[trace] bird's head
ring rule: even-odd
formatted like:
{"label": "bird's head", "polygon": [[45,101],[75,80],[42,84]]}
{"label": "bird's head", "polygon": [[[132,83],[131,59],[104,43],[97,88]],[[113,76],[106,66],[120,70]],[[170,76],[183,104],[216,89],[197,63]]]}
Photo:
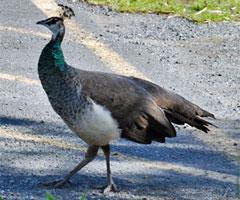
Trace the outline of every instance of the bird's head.
{"label": "bird's head", "polygon": [[75,15],[73,11],[70,7],[65,6],[61,4],[58,4],[58,5],[60,9],[59,17],[51,17],[47,19],[39,21],[36,24],[42,25],[48,28],[53,34],[53,36],[55,36],[62,32],[64,32],[64,19],[68,18],[69,20],[72,16],[76,16]]}
{"label": "bird's head", "polygon": [[53,34],[53,35],[57,35],[60,31],[63,26],[63,18],[59,17],[53,17],[43,20],[37,22],[36,24],[42,25],[48,28]]}

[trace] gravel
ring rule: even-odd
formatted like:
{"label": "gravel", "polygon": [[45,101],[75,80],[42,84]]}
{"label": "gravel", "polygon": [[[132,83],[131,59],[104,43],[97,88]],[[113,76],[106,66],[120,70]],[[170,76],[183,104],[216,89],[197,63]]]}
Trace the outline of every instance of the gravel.
{"label": "gravel", "polygon": [[[74,8],[76,15],[75,20],[98,40],[103,42],[156,83],[178,93],[215,114],[217,119],[212,122],[219,127],[212,130],[209,136],[187,126],[177,128],[179,134],[177,138],[169,139],[166,144],[155,143],[144,146],[122,140],[113,144],[112,168],[115,182],[121,187],[120,193],[105,195],[101,194],[99,187],[106,183],[104,159],[101,155],[72,179],[73,185],[62,189],[49,190],[58,199],[78,199],[83,193],[87,193],[87,199],[142,199],[154,200],[169,199],[233,200],[238,199],[236,178],[239,174],[240,104],[240,56],[239,37],[240,27],[238,23],[223,23],[197,24],[185,19],[174,16],[169,17],[164,15],[118,13],[103,7],[95,7],[76,1],[69,6]],[[46,190],[39,187],[38,183],[59,179],[76,165],[84,155],[84,151],[71,148],[66,148],[41,142],[21,140],[0,135],[0,196],[10,200],[44,199]],[[41,136],[78,145],[86,146],[73,134],[69,130],[52,110],[42,89],[38,86],[31,86],[16,82],[0,80],[0,128],[12,132],[15,137],[20,133],[26,133],[37,137]],[[19,34],[14,32],[0,31],[0,67],[1,73],[15,74],[37,79],[37,63],[41,50],[48,40],[29,34]],[[27,0],[16,1],[10,0],[1,2],[0,16],[0,25],[19,27],[29,30],[38,31],[45,31],[34,24],[45,16]],[[66,58],[71,65],[90,70],[110,71],[87,47],[70,41],[71,33],[67,31],[63,46]],[[66,4],[68,1],[57,1]]]}

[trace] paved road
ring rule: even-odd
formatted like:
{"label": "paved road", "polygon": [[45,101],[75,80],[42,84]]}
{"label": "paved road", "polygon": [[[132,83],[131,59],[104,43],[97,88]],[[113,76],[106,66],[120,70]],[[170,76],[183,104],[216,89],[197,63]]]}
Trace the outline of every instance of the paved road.
{"label": "paved road", "polygon": [[[60,199],[78,199],[85,192],[89,199],[183,199],[229,200],[237,199],[237,185],[239,173],[239,157],[238,150],[240,134],[239,116],[240,108],[239,36],[240,26],[236,24],[220,24],[198,25],[188,21],[174,17],[168,19],[167,16],[119,14],[104,8],[98,8],[75,2],[72,6],[76,13],[75,19],[68,23],[63,47],[67,61],[73,66],[85,69],[119,73],[147,78],[167,88],[177,92],[212,112],[219,118],[213,122],[220,127],[212,130],[211,134],[207,135],[188,127],[176,127],[179,133],[177,138],[167,140],[166,144],[155,143],[145,146],[125,141],[118,141],[113,144],[112,168],[116,182],[121,187],[121,192],[104,196],[100,193],[98,188],[105,184],[105,163],[102,155],[73,178],[73,186],[49,191]],[[37,62],[42,49],[49,39],[48,31],[41,27],[36,26],[35,22],[46,17],[46,14],[53,12],[44,2],[52,2],[44,0],[23,0],[19,1],[11,0],[0,0],[0,146],[0,195],[8,199],[44,199],[46,190],[38,187],[38,183],[44,182],[60,178],[76,165],[83,156],[86,146],[82,141],[69,131],[58,116],[53,112],[39,83],[37,72]]]}

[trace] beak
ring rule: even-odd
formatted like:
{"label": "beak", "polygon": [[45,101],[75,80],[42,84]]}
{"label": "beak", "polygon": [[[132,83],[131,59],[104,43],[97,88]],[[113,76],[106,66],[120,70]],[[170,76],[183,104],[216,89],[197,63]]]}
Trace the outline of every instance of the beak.
{"label": "beak", "polygon": [[45,25],[45,20],[41,20],[41,21],[36,22],[36,24],[41,25]]}

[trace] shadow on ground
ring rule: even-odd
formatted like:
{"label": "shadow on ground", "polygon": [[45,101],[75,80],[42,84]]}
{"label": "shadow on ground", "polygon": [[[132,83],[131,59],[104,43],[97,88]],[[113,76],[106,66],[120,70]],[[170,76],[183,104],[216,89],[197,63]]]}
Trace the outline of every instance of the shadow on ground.
{"label": "shadow on ground", "polygon": [[[7,194],[15,194],[15,197],[19,196],[21,198],[30,196],[34,193],[35,199],[43,198],[46,192],[49,191],[59,199],[78,199],[82,194],[87,192],[89,199],[113,199],[114,195],[118,199],[127,199],[123,196],[130,193],[133,198],[140,199],[138,198],[150,197],[158,199],[177,199],[181,200],[194,199],[208,199],[212,193],[219,197],[223,197],[227,190],[228,194],[228,199],[234,199],[236,194],[236,185],[215,180],[202,177],[192,176],[188,174],[172,172],[173,171],[165,171],[164,175],[147,175],[140,173],[115,175],[115,182],[121,189],[119,193],[107,195],[103,195],[100,188],[106,184],[106,178],[93,173],[84,173],[80,172],[72,181],[72,186],[66,186],[61,189],[52,189],[48,190],[42,188],[37,184],[54,180],[59,180],[61,176],[44,175],[46,176],[28,175],[27,171],[22,170],[17,173],[15,168],[14,170],[6,166],[6,168],[1,166],[1,188],[10,192]],[[199,191],[199,196],[202,191],[201,198],[195,195],[196,191]],[[11,178],[7,175],[3,175],[5,174],[11,174]]]}
{"label": "shadow on ground", "polygon": [[[90,171],[86,168],[73,178],[74,185],[62,189],[50,190],[53,194],[59,197],[58,199],[79,199],[82,193],[88,192],[89,199],[131,199],[128,194],[132,195],[132,199],[142,199],[146,197],[150,197],[154,199],[208,199],[208,197],[215,197],[219,199],[227,193],[229,199],[235,199],[236,191],[236,184],[224,181],[209,178],[202,176],[196,176],[174,171],[170,169],[168,170],[145,169],[146,171],[140,171],[133,161],[129,161],[123,160],[113,157],[113,162],[128,162],[132,169],[128,171],[115,170],[115,180],[121,189],[120,193],[103,196],[96,187],[102,186],[106,183],[105,176],[105,163],[103,157],[99,157],[96,162],[91,164]],[[78,162],[83,154],[77,150],[67,149],[62,149],[58,147],[48,147],[48,145],[37,144],[33,148],[28,142],[23,144],[17,143],[12,139],[6,139],[0,135],[0,149],[2,157],[2,161],[0,165],[0,189],[7,191],[7,195],[14,194],[15,196],[8,199],[21,199],[32,196],[38,199],[43,197],[46,190],[37,187],[38,183],[59,179],[71,169],[75,165],[71,162]],[[168,144],[153,143],[152,145],[141,145],[125,141],[121,141],[113,145],[113,151],[151,163],[157,161],[171,163],[203,170],[207,170],[231,175],[238,176],[238,167],[223,153],[212,150],[201,141],[195,138],[188,131],[180,132],[179,137],[169,140]],[[80,139],[70,133],[70,132],[62,123],[44,122],[25,119],[19,119],[3,116],[0,119],[0,126],[8,127],[26,131],[32,134],[49,136],[71,142],[81,143]],[[47,162],[60,164],[46,165]],[[30,169],[27,161],[31,162]],[[15,144],[17,148],[12,148]],[[200,193],[203,197],[199,198]],[[4,156],[6,158],[3,163]],[[11,161],[15,158],[15,162]],[[114,167],[118,166],[114,163]]]}

